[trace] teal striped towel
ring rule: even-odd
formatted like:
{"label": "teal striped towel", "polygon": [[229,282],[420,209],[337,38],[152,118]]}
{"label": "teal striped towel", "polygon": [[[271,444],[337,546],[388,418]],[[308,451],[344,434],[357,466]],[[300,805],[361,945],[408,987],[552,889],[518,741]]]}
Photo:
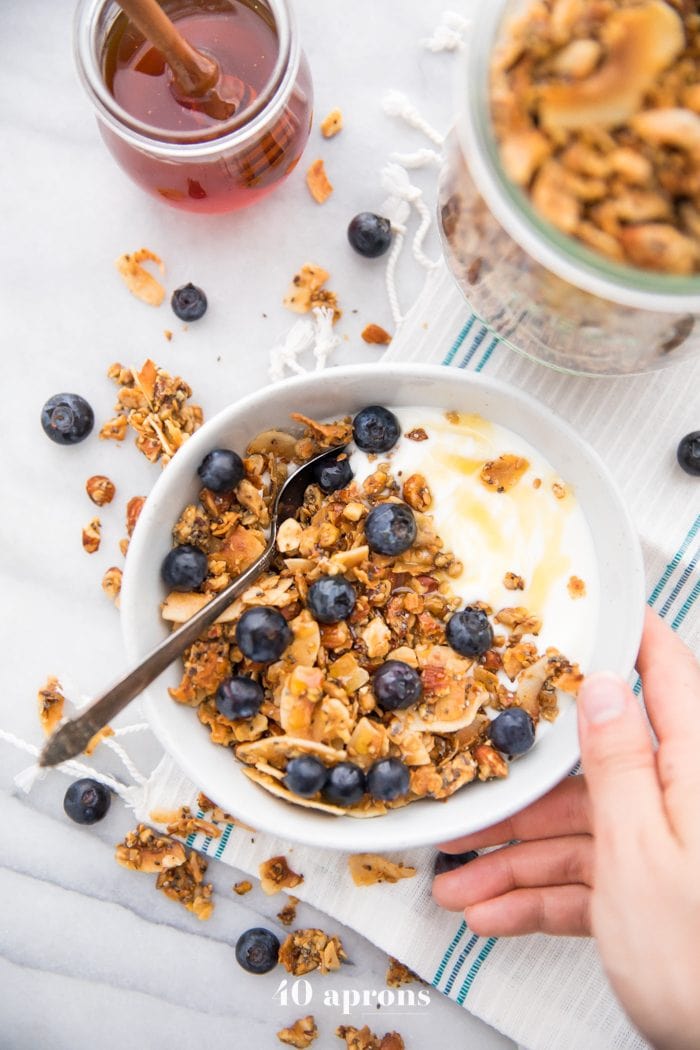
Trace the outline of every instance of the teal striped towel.
{"label": "teal striped towel", "polygon": [[[255,876],[261,860],[293,850],[293,868],[305,875],[295,894],[358,931],[388,953],[400,959],[441,992],[530,1050],[634,1050],[647,1045],[626,1019],[608,987],[592,941],[537,936],[509,939],[482,938],[471,934],[464,921],[435,907],[430,891],[433,849],[407,850],[394,858],[418,867],[416,878],[360,890],[351,883],[344,854],[314,850],[228,825],[218,840],[192,836],[189,845]],[[684,364],[662,374],[621,379],[587,379],[561,375],[516,356],[471,313],[443,266],[436,268],[383,360],[429,362],[490,373],[525,389],[568,420],[602,455],[623,489],[643,540],[649,602],[695,649],[700,638],[699,604],[700,511],[697,483],[675,467],[674,450],[681,435],[698,427],[697,402],[692,395],[700,386],[700,362]],[[188,804],[196,811],[197,790],[166,756],[149,780],[139,817],[147,821],[150,811]]]}

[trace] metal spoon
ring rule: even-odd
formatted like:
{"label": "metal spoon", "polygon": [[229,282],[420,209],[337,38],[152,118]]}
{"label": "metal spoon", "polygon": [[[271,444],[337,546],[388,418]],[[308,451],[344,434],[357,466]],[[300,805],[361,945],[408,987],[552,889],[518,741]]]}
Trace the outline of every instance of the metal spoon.
{"label": "metal spoon", "polygon": [[301,506],[307,486],[315,480],[314,472],[317,465],[342,453],[347,446],[341,445],[328,450],[310,460],[288,477],[276,496],[272,512],[268,544],[256,561],[214,598],[166,639],[152,650],[139,665],[108,690],[78,717],[60,726],[48,740],[38,759],[39,766],[50,767],[81,754],[92,737],[151,683],[243,592],[269,567],[276,552],[275,544],[279,525],[288,518],[293,517]]}

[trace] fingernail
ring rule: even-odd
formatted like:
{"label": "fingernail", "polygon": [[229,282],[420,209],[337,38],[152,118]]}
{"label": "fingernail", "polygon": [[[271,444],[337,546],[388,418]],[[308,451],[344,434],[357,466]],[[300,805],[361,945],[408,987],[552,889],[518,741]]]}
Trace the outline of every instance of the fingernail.
{"label": "fingernail", "polygon": [[603,673],[598,673],[585,678],[579,694],[579,701],[587,721],[594,724],[599,724],[607,722],[619,717],[625,709],[627,695],[625,683],[615,675]]}

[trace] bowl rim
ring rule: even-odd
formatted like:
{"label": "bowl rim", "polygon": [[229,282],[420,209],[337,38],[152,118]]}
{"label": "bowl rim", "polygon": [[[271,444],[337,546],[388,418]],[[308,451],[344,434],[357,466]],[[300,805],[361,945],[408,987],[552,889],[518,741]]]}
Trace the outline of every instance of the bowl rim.
{"label": "bowl rim", "polygon": [[[147,651],[138,628],[139,588],[137,578],[141,562],[146,559],[152,523],[161,493],[168,491],[180,475],[196,465],[211,445],[210,432],[235,425],[237,416],[276,396],[333,378],[334,386],[350,379],[403,376],[424,380],[445,379],[513,399],[552,430],[566,433],[586,457],[599,476],[616,515],[618,531],[624,538],[634,573],[629,581],[624,645],[619,652],[617,672],[626,676],[632,671],[641,639],[645,602],[644,566],[638,533],[618,486],[599,454],[565,421],[527,392],[499,379],[438,365],[378,363],[336,367],[328,371],[296,376],[257,390],[225,407],[199,428],[179,451],[176,463],[161,474],[147,498],[131,539],[122,582],[120,619],[126,652],[130,663],[143,658]],[[275,820],[239,809],[228,800],[221,804],[241,820],[252,822],[258,831],[321,848],[349,851],[404,849],[447,841],[478,829],[455,814],[450,823],[448,805],[440,807],[441,820],[432,828],[391,828],[389,814],[381,820],[382,835],[375,820],[338,819],[332,823],[346,832],[329,836],[310,820],[290,831]],[[157,739],[179,767],[204,793],[211,797],[200,769],[177,734],[173,734],[158,714],[163,701],[156,698],[159,678],[142,694],[146,718]],[[506,819],[541,797],[571,772],[580,757],[577,734],[573,745],[562,750],[548,768],[549,776],[535,778],[510,802],[505,804],[498,819]],[[305,815],[302,807],[292,807]]]}

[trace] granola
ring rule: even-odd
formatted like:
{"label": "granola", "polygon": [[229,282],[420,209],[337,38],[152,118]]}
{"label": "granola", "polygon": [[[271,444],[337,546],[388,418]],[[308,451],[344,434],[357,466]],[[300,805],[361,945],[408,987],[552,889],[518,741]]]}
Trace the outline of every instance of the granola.
{"label": "granola", "polygon": [[156,885],[166,896],[180,903],[200,920],[207,920],[213,911],[212,886],[204,883],[204,875],[207,869],[207,861],[194,851],[187,851],[184,845],[172,837],[160,835],[147,825],[139,824],[137,828],[127,834],[124,841],[116,847],[115,858],[119,864],[131,870],[157,874]]}
{"label": "granola", "polygon": [[242,896],[250,892],[253,888],[252,883],[248,880],[243,880],[234,884],[232,888],[237,895]]}
{"label": "granola", "polygon": [[282,304],[288,309],[297,313],[306,313],[317,307],[327,307],[333,311],[333,324],[343,315],[338,305],[336,293],[327,290],[324,286],[330,275],[324,268],[307,262],[293,278]]}
{"label": "granola", "polygon": [[43,687],[37,693],[39,718],[44,733],[49,736],[59,724],[63,716],[65,701],[60,682],[55,676],[50,676]]}
{"label": "granola", "polygon": [[[337,816],[374,817],[421,799],[446,799],[471,781],[507,777],[509,763],[490,744],[491,717],[513,705],[524,707],[535,722],[557,718],[557,690],[576,693],[581,673],[553,648],[540,652],[534,642],[542,627],[541,618],[520,605],[494,609],[478,601],[471,606],[493,622],[493,642],[479,658],[463,657],[447,643],[446,623],[463,602],[452,587],[463,566],[438,536],[430,511],[434,499],[425,475],[394,476],[390,462],[375,458],[370,475],[329,494],[310,484],[297,517],[283,522],[276,537],[277,555],[264,574],[223,612],[215,623],[184,653],[182,681],[169,691],[174,701],[193,707],[214,743],[232,750],[250,780],[280,799]],[[350,418],[323,424],[296,412],[293,417],[302,434],[269,429],[251,440],[243,456],[244,477],[234,491],[218,494],[202,488],[198,502],[186,506],[173,528],[174,544],[194,544],[208,556],[209,574],[198,591],[169,593],[162,606],[162,617],[174,626],[184,622],[257,558],[263,549],[273,495],[289,470],[327,448],[344,445],[353,437]],[[319,792],[306,798],[294,793],[288,785],[287,764],[301,756],[310,756],[328,769],[348,761],[366,773],[381,759],[399,759],[408,769],[408,790],[389,802],[366,796],[351,805],[338,805]],[[244,611],[257,606],[275,609],[284,617],[293,638],[279,660],[262,665],[246,658],[236,643],[236,627]],[[413,508],[417,536],[409,549],[395,556],[375,554],[366,542],[365,523],[373,507],[402,499]],[[373,675],[386,660],[398,660],[418,672],[422,694],[408,709],[382,710],[373,692]],[[316,621],[306,604],[310,586],[322,576],[340,574],[351,583],[357,600],[347,619],[328,624]],[[261,685],[264,697],[257,713],[250,718],[228,719],[217,709],[216,690],[232,674],[248,676]],[[508,453],[482,464],[479,476],[498,504],[501,492],[519,483],[529,463],[521,457]],[[380,858],[354,862],[359,884],[395,880],[415,873]],[[294,885],[273,858],[261,874],[271,890]],[[525,586],[521,576],[509,571],[505,585],[516,592]],[[424,440],[423,435],[408,433],[410,440]]]}
{"label": "granola", "polygon": [[273,895],[285,888],[293,888],[301,884],[303,877],[290,869],[285,857],[280,855],[263,862],[259,866],[259,875],[261,883],[261,887],[266,894]]}
{"label": "granola", "polygon": [[289,895],[287,903],[283,907],[277,914],[278,920],[285,926],[292,926],[296,919],[296,911],[299,899],[292,895]]}
{"label": "granola", "polygon": [[398,864],[378,854],[362,853],[350,855],[348,859],[348,865],[351,876],[356,886],[366,886],[385,882],[393,884],[401,880],[414,877],[417,868]]}
{"label": "granola", "polygon": [[417,974],[395,958],[389,956],[389,965],[387,971],[385,980],[388,987],[399,988],[407,984],[416,983],[424,984],[425,983]]}
{"label": "granola", "polygon": [[297,930],[288,935],[279,948],[279,960],[288,972],[296,976],[302,976],[317,969],[324,975],[339,968],[343,960],[347,959],[340,939],[336,936],[330,937],[320,929],[311,928]]}
{"label": "granola", "polygon": [[695,4],[677,0],[603,0],[591,5],[572,0],[533,0],[506,26],[494,53],[491,71],[492,118],[504,168],[511,179],[528,192],[535,207],[558,228],[613,261],[682,276],[700,271],[700,91],[700,12]]}
{"label": "granola", "polygon": [[277,1038],[283,1043],[299,1049],[297,1050],[304,1050],[310,1046],[318,1036],[318,1029],[314,1018],[311,1014],[301,1018],[289,1027],[283,1028],[277,1032]]}
{"label": "granola", "polygon": [[203,415],[201,407],[188,403],[193,391],[180,377],[173,377],[148,358],[140,370],[129,369],[116,362],[108,369],[107,376],[117,383],[119,390],[116,406],[117,415],[103,426],[99,435],[101,439],[124,440],[129,426],[136,432],[136,447],[152,462],[160,461],[164,467],[180,447],[203,423]]}
{"label": "granola", "polygon": [[341,1039],[345,1040],[347,1050],[405,1050],[405,1045],[401,1036],[396,1032],[387,1033],[381,1038],[377,1036],[365,1025],[361,1030],[351,1026],[341,1025],[336,1030],[336,1035]]}

